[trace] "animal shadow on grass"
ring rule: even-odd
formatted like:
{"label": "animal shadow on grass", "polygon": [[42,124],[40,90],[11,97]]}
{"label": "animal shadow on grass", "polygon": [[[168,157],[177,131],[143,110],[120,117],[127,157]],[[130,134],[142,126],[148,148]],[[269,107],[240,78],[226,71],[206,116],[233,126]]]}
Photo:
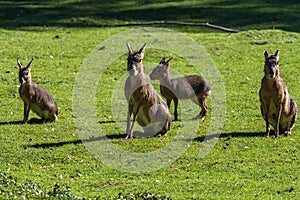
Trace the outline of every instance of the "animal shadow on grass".
{"label": "animal shadow on grass", "polygon": [[[25,145],[24,148],[46,148],[59,147],[70,144],[74,144],[75,145],[84,143],[88,142],[92,142],[101,140],[110,139],[120,139],[125,137],[125,134],[110,134],[108,135],[96,137],[93,136],[87,139],[81,139],[66,141],[57,142],[45,143],[39,143],[31,145]],[[101,121],[98,123],[103,124],[115,123],[115,121]]]}
{"label": "animal shadow on grass", "polygon": [[245,137],[243,138],[252,137],[261,137],[265,135],[265,132],[233,132],[229,133],[226,133],[216,134],[204,136],[196,137],[194,140],[199,142],[208,141],[215,138],[234,138]]}
{"label": "animal shadow on grass", "polygon": [[[110,121],[99,121],[99,124],[105,124],[116,123],[116,121],[112,120],[108,120]],[[125,121],[124,120],[124,122],[125,122]]]}
{"label": "animal shadow on grass", "polygon": [[81,139],[65,141],[57,142],[43,143],[39,143],[31,145],[27,145],[23,146],[25,149],[28,148],[46,148],[59,147],[70,144],[74,144],[75,145],[84,143],[89,142],[93,142],[107,139],[111,139],[124,138],[124,135],[116,134],[110,134],[110,135],[95,137],[93,137],[86,139],[81,140]]}
{"label": "animal shadow on grass", "polygon": [[[31,118],[28,122],[27,120],[27,124],[43,124],[44,122],[44,120],[42,119],[35,118]],[[24,124],[24,122],[20,120],[16,121],[2,122],[0,122],[0,125],[13,125]]]}
{"label": "animal shadow on grass", "polygon": [[[146,133],[138,131],[134,131],[133,133],[133,137],[136,138],[147,138],[155,136],[157,134],[151,133]],[[109,139],[121,139],[126,137],[128,135],[125,133],[123,134],[109,134],[105,136]],[[112,124],[117,123],[116,121],[112,120],[108,121],[99,121],[99,124]],[[120,121],[117,122],[119,123],[125,123],[128,121],[124,120],[120,120]]]}

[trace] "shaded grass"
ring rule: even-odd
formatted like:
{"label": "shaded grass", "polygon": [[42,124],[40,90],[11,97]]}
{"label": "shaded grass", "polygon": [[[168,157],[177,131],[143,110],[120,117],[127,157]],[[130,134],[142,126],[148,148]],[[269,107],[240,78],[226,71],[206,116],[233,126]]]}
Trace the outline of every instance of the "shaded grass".
{"label": "shaded grass", "polygon": [[[231,28],[244,30],[253,29],[282,29],[290,31],[299,32],[299,11],[300,4],[295,0],[284,1],[280,0],[275,0],[271,1],[267,0],[244,1],[238,0],[229,0],[183,1],[143,1],[102,1],[85,0],[77,1],[72,0],[60,1],[55,0],[47,1],[36,1],[2,1],[0,4],[0,13],[1,27],[9,29],[18,29],[24,27],[33,26],[38,27],[42,26],[59,27],[100,27],[115,26],[116,24],[134,21],[168,20],[177,21],[206,22]],[[198,32],[198,28],[188,30]]]}

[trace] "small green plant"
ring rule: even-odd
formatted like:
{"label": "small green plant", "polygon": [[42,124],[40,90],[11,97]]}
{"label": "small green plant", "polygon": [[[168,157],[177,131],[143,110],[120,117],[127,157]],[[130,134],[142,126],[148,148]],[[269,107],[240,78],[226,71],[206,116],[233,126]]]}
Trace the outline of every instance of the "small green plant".
{"label": "small green plant", "polygon": [[52,190],[48,191],[45,191],[40,187],[38,183],[30,180],[19,180],[15,178],[13,173],[9,170],[6,171],[0,170],[0,174],[1,178],[0,183],[0,196],[8,198],[12,198],[33,199],[47,198],[64,199],[82,199],[76,196],[75,196],[71,193],[71,189],[66,185],[61,185],[58,183],[55,184]]}
{"label": "small green plant", "polygon": [[56,183],[54,186],[53,190],[49,192],[48,191],[48,195],[51,197],[60,198],[70,198],[72,197],[71,190],[68,186],[64,185],[59,185],[61,184]]}
{"label": "small green plant", "polygon": [[147,191],[146,192],[140,193],[130,194],[132,193],[128,194],[119,193],[116,197],[110,199],[113,200],[168,200],[169,198],[163,196],[152,194],[151,192]]}

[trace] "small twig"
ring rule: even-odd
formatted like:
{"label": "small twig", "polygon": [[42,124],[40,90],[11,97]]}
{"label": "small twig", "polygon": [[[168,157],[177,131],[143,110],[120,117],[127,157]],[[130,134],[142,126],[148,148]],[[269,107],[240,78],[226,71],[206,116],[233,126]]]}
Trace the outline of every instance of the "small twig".
{"label": "small twig", "polygon": [[135,26],[152,25],[158,24],[165,25],[174,25],[191,26],[205,26],[211,28],[220,30],[228,32],[236,33],[240,31],[239,30],[231,29],[224,27],[216,25],[215,25],[208,23],[200,23],[186,22],[168,21],[151,21],[147,22],[135,22],[123,24],[119,24],[118,26]]}

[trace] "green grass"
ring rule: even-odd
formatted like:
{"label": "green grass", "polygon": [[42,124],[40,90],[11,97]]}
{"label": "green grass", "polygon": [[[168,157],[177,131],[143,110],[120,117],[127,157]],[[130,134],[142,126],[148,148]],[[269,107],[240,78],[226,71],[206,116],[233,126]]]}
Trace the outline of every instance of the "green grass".
{"label": "green grass", "polygon": [[[300,52],[298,47],[300,42],[298,4],[296,0],[286,3],[279,1],[254,1],[250,3],[235,1],[215,1],[194,1],[162,2],[138,1],[117,1],[113,4],[102,1],[64,1],[60,3],[53,1],[20,2],[4,1],[0,3],[0,18],[3,22],[0,26],[0,59],[1,63],[0,74],[0,142],[0,198],[53,198],[70,199],[79,198],[122,199],[138,198],[142,196],[177,199],[299,199],[300,189],[299,178],[300,156],[300,130],[297,122],[290,137],[266,138],[261,136],[265,129],[263,120],[260,113],[258,93],[263,72],[264,50],[274,53],[277,48],[281,51],[280,57],[281,75],[289,90],[290,95],[299,103],[299,66]],[[75,126],[72,110],[73,86],[78,71],[89,53],[105,40],[116,34],[134,27],[113,27],[114,23],[118,22],[158,20],[162,19],[189,21],[203,21],[238,29],[245,30],[239,33],[231,34],[202,28],[168,27],[190,36],[207,50],[214,61],[222,77],[226,90],[226,120],[219,139],[210,139],[217,143],[209,154],[203,158],[199,156],[199,150],[204,145],[203,140],[211,121],[211,112],[204,122],[194,122],[199,124],[196,137],[188,150],[175,161],[159,170],[139,173],[130,173],[111,168],[95,158],[81,141]],[[137,138],[132,141],[122,139],[125,132],[119,125],[111,109],[112,94],[120,77],[126,74],[126,49],[124,40],[124,55],[114,60],[99,80],[95,98],[97,118],[103,132],[116,147],[132,152],[141,153],[152,152],[168,145],[181,128],[180,122],[174,122],[168,136],[160,138]],[[43,124],[19,124],[23,117],[23,105],[18,93],[18,69],[16,61],[18,56],[25,65],[33,55],[35,59],[32,68],[32,76],[34,81],[49,91],[55,98],[60,109],[58,122]],[[171,52],[154,49],[149,45],[145,57],[144,63],[158,63],[162,56],[173,56],[171,68],[185,75],[194,73],[185,59]],[[276,27],[284,30],[269,30],[274,19]],[[95,139],[94,144],[101,144],[101,140]],[[29,118],[36,118],[32,111]],[[170,8],[177,10],[171,13]],[[212,99],[208,99],[211,107]],[[153,82],[156,88],[158,82]]]}

